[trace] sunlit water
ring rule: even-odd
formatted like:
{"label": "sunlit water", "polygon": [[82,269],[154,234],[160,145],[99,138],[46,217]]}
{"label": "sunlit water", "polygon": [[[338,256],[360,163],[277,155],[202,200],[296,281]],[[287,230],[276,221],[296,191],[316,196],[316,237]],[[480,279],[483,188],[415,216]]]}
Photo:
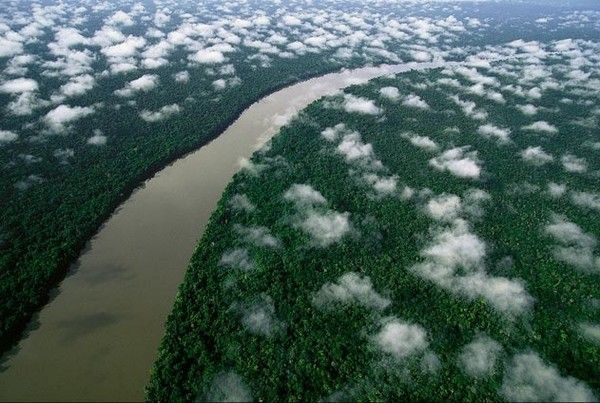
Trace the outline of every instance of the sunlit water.
{"label": "sunlit water", "polygon": [[26,336],[13,351],[8,354],[0,372],[0,400],[93,401],[141,401],[163,331],[163,326],[192,253],[221,194],[237,169],[240,158],[249,158],[254,150],[267,140],[298,111],[317,99],[352,84],[390,73],[438,67],[439,63],[410,64],[365,68],[325,75],[285,88],[262,99],[250,107],[224,132],[214,141],[168,166],[147,181],[124,202],[89,243],[67,277],[55,292],[56,296],[36,317]]}

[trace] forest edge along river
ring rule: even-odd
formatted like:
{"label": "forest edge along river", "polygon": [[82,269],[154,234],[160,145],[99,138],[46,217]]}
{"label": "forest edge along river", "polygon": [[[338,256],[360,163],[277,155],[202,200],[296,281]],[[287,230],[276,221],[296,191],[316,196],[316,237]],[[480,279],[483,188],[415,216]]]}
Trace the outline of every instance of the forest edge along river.
{"label": "forest edge along river", "polygon": [[237,170],[239,159],[249,157],[298,111],[314,101],[350,85],[388,74],[439,67],[458,63],[430,62],[368,67],[328,74],[286,87],[263,98],[252,105],[216,139],[167,166],[137,189],[113,214],[91,240],[67,276],[57,288],[51,301],[35,316],[24,337],[0,362],[0,401],[141,401],[163,332],[163,327],[193,251],[223,191]]}

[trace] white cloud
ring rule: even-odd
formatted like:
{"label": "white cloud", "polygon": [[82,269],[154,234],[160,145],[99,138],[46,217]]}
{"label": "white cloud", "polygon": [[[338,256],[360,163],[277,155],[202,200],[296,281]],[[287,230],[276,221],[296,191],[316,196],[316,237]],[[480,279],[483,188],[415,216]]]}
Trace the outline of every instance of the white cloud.
{"label": "white cloud", "polygon": [[554,160],[553,156],[545,152],[539,145],[535,147],[529,147],[526,149],[521,151],[520,155],[523,160],[533,165],[537,166],[541,166]]}
{"label": "white cloud", "polygon": [[363,114],[378,115],[383,111],[378,107],[377,107],[373,101],[361,97],[357,97],[350,94],[344,94],[344,100],[343,107],[346,112],[353,113],[359,113]]}
{"label": "white cloud", "polygon": [[430,108],[428,104],[421,98],[418,95],[414,94],[410,94],[403,99],[402,105],[409,107],[420,109],[428,109]]}
{"label": "white cloud", "polygon": [[244,242],[260,247],[267,247],[276,248],[280,246],[280,241],[275,237],[271,234],[269,229],[265,227],[259,226],[246,227],[238,224],[234,226],[235,231],[244,239]]}
{"label": "white cloud", "polygon": [[49,128],[56,132],[62,131],[66,129],[68,124],[91,114],[95,111],[92,107],[84,107],[76,106],[72,107],[67,105],[60,105],[46,114],[43,119]]}
{"label": "white cloud", "polygon": [[203,49],[198,51],[193,55],[190,56],[190,60],[194,61],[201,64],[217,64],[225,62],[225,55],[220,51],[207,49]]}
{"label": "white cloud", "polygon": [[82,95],[84,94],[93,88],[95,84],[95,80],[93,76],[88,74],[84,75],[76,76],[70,79],[70,81],[60,87],[59,91],[63,96],[61,99],[65,97],[72,97]]}
{"label": "white cloud", "polygon": [[113,93],[118,96],[125,97],[129,97],[133,96],[136,92],[147,92],[151,90],[157,86],[159,81],[158,76],[150,74],[146,74],[138,78],[127,83],[123,89],[117,90]]}
{"label": "white cloud", "polygon": [[583,173],[587,171],[587,162],[582,158],[577,157],[571,154],[567,154],[561,157],[561,162],[565,170],[569,172],[578,173]]}
{"label": "white cloud", "polygon": [[558,133],[558,129],[553,125],[552,125],[545,121],[538,121],[526,126],[521,127],[524,131],[525,130],[543,133],[553,134]]}
{"label": "white cloud", "polygon": [[562,196],[566,193],[568,187],[564,184],[558,184],[553,182],[549,182],[547,186],[547,190],[550,196],[554,198],[558,198]]}
{"label": "white cloud", "polygon": [[391,355],[398,359],[401,359],[417,353],[422,352],[428,348],[429,344],[427,340],[427,333],[421,326],[404,322],[395,318],[390,318],[383,326],[379,332],[374,337],[374,341],[383,352]]}
{"label": "white cloud", "polygon": [[329,305],[334,302],[339,302],[345,304],[357,304],[377,310],[383,310],[391,304],[390,300],[382,296],[373,289],[372,283],[369,277],[360,275],[354,272],[349,272],[341,276],[336,283],[325,283],[313,298],[313,302],[316,306],[321,307]]}
{"label": "white cloud", "polygon": [[402,136],[408,139],[412,145],[433,152],[437,151],[439,147],[437,143],[427,136],[422,136],[414,134],[408,133],[403,133]]}
{"label": "white cloud", "polygon": [[171,105],[166,105],[162,107],[157,111],[153,111],[143,110],[138,114],[144,121],[149,122],[155,122],[167,119],[172,116],[179,113],[182,109],[176,103]]}
{"label": "white cloud", "polygon": [[107,137],[103,135],[101,131],[99,130],[94,130],[94,135],[87,140],[87,144],[95,146],[102,146],[106,144],[107,142]]}
{"label": "white cloud", "polygon": [[384,87],[379,90],[380,94],[385,98],[395,101],[399,99],[400,97],[400,93],[398,88],[390,86],[386,87]]}
{"label": "white cloud", "polygon": [[8,57],[13,56],[19,54],[23,52],[23,44],[16,40],[12,40],[5,37],[0,37],[0,58]]}
{"label": "white cloud", "polygon": [[254,212],[256,210],[256,206],[251,202],[247,195],[243,194],[236,194],[230,199],[229,204],[234,211],[242,211],[250,213]]}
{"label": "white cloud", "polygon": [[429,164],[436,169],[442,171],[448,171],[457,177],[474,179],[479,178],[481,171],[476,151],[465,153],[466,149],[465,147],[458,147],[444,151],[441,155],[430,160]]}
{"label": "white cloud", "polygon": [[17,134],[11,131],[4,130],[0,130],[0,144],[13,142],[14,141],[18,138]]}
{"label": "white cloud", "polygon": [[261,294],[261,299],[243,308],[242,323],[251,333],[267,337],[271,335],[276,330],[278,323],[275,317],[275,307],[272,298]]}
{"label": "white cloud", "polygon": [[240,269],[245,271],[250,270],[254,268],[254,263],[250,257],[247,249],[241,248],[235,248],[227,251],[223,254],[220,260],[219,265],[224,267],[236,269]]}
{"label": "white cloud", "polygon": [[312,237],[316,244],[322,247],[327,247],[340,241],[344,236],[350,232],[351,228],[349,217],[349,213],[340,213],[333,211],[328,211],[323,213],[315,211],[309,211],[305,219],[300,223],[299,227]]}
{"label": "white cloud", "polygon": [[488,113],[482,109],[478,109],[476,104],[474,102],[461,100],[458,96],[455,95],[448,97],[453,101],[459,106],[460,106],[466,116],[470,117],[476,120],[484,120],[488,118]]}
{"label": "white cloud", "polygon": [[486,254],[486,244],[477,236],[470,231],[468,223],[461,219],[455,219],[449,227],[438,229],[431,243],[420,253],[426,260],[410,268],[416,275],[433,282],[439,286],[455,293],[462,294],[473,299],[482,297],[500,311],[509,314],[519,314],[529,309],[532,299],[529,295],[520,281],[497,277],[489,276],[485,271],[484,259]]}
{"label": "white cloud", "polygon": [[532,116],[538,113],[538,108],[535,106],[531,104],[527,104],[523,105],[517,105],[516,107],[524,114],[528,116]]}
{"label": "white cloud", "polygon": [[253,400],[250,390],[241,377],[234,372],[230,371],[220,373],[215,376],[205,397],[198,400],[203,400],[217,402],[250,402]]}
{"label": "white cloud", "polygon": [[463,347],[459,358],[462,365],[462,369],[470,376],[477,378],[488,376],[492,374],[496,367],[498,355],[501,352],[502,348],[499,343],[486,336],[479,336],[470,343]]}
{"label": "white cloud", "polygon": [[579,327],[582,334],[586,339],[596,344],[600,344],[600,324],[582,323],[579,326]]}
{"label": "white cloud", "polygon": [[309,185],[303,184],[294,184],[289,188],[284,195],[284,199],[290,201],[294,202],[298,207],[302,207],[318,205],[325,204],[326,200],[319,191],[316,190]]}
{"label": "white cloud", "polygon": [[294,16],[290,15],[285,15],[282,19],[282,23],[286,25],[287,26],[297,26],[302,25],[302,21],[298,18]]}
{"label": "white cloud", "polygon": [[462,209],[462,205],[460,197],[452,194],[442,194],[430,200],[427,204],[425,210],[429,216],[437,220],[453,220],[457,218]]}
{"label": "white cloud", "polygon": [[21,78],[5,81],[0,87],[0,92],[14,94],[21,94],[23,93],[37,91],[39,87],[37,82],[33,79]]}
{"label": "white cloud", "polygon": [[499,142],[504,143],[508,142],[510,139],[510,135],[511,131],[507,128],[500,128],[491,124],[486,124],[478,128],[478,133],[483,136],[488,137],[492,137],[496,138]]}
{"label": "white cloud", "polygon": [[128,36],[124,41],[114,45],[101,48],[101,51],[106,57],[116,59],[115,62],[121,61],[122,59],[132,57],[136,54],[138,50],[146,45],[146,41],[143,37]]}
{"label": "white cloud", "polygon": [[190,77],[190,75],[188,71],[183,71],[176,73],[174,76],[175,81],[181,83],[186,83],[189,81]]}
{"label": "white cloud", "polygon": [[336,149],[337,152],[345,156],[346,161],[350,162],[356,160],[361,159],[365,159],[370,160],[374,158],[374,154],[372,145],[363,143],[360,136],[357,132],[352,132],[352,133],[345,135],[342,140],[338,145]]}
{"label": "white cloud", "polygon": [[566,401],[593,402],[597,400],[592,391],[586,384],[570,376],[562,376],[554,366],[545,364],[537,354],[530,352],[515,355],[505,373],[500,391],[504,398],[510,401]]}
{"label": "white cloud", "polygon": [[593,235],[585,233],[577,224],[571,222],[560,216],[554,216],[551,223],[544,228],[545,233],[553,237],[558,244],[553,247],[553,256],[558,260],[571,265],[581,270],[588,272],[598,272],[600,269],[600,257],[594,255],[594,250],[597,244],[597,240]]}
{"label": "white cloud", "polygon": [[582,192],[575,191],[571,193],[571,199],[573,203],[581,207],[592,209],[600,211],[600,194],[596,193]]}
{"label": "white cloud", "polygon": [[108,23],[106,24],[117,25],[128,26],[132,26],[134,23],[133,19],[126,13],[120,10],[116,12],[106,21]]}

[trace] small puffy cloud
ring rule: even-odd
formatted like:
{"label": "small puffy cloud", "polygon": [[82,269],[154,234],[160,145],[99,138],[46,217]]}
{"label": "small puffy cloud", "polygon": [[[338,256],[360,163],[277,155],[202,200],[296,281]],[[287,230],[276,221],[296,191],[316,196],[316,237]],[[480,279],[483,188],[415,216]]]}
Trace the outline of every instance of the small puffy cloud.
{"label": "small puffy cloud", "polygon": [[402,105],[413,108],[422,109],[429,109],[429,105],[421,98],[418,95],[414,94],[410,94],[403,99]]}
{"label": "small puffy cloud", "polygon": [[304,184],[293,184],[286,192],[283,199],[294,202],[298,207],[305,206],[311,206],[325,204],[326,200],[319,191],[315,190],[312,186]]}
{"label": "small puffy cloud", "polygon": [[363,177],[367,183],[369,183],[373,188],[379,195],[390,195],[396,193],[398,178],[394,176],[390,177],[383,177],[376,174],[371,173],[369,174],[365,174]]}
{"label": "small puffy cloud", "polygon": [[553,125],[552,125],[545,121],[537,121],[529,125],[525,126],[522,127],[523,130],[532,131],[542,133],[553,134],[558,133],[558,129]]}
{"label": "small puffy cloud", "polygon": [[412,145],[425,150],[434,152],[438,150],[439,147],[437,143],[427,136],[422,136],[410,133],[403,133],[402,136],[408,139]]}
{"label": "small puffy cloud", "polygon": [[317,245],[323,247],[327,247],[340,241],[344,236],[350,232],[351,228],[348,212],[341,213],[333,211],[328,211],[323,213],[315,211],[309,211],[304,220],[299,224],[300,228],[310,235]]}
{"label": "small puffy cloud", "polygon": [[585,159],[577,157],[571,154],[567,154],[561,157],[561,162],[565,170],[569,172],[576,173],[582,173],[586,172],[588,167]]}
{"label": "small puffy cloud", "polygon": [[137,79],[133,80],[126,84],[124,88],[115,91],[115,95],[123,97],[129,97],[133,96],[136,92],[147,92],[155,88],[158,84],[159,80],[157,75],[147,74],[142,76]]}
{"label": "small puffy cloud", "polygon": [[261,295],[260,299],[242,308],[242,323],[249,332],[266,337],[270,336],[277,328],[280,325],[275,317],[275,307],[273,301],[269,296]]}
{"label": "small puffy cloud", "polygon": [[459,357],[462,369],[470,376],[477,378],[488,376],[492,374],[496,367],[497,360],[499,353],[503,350],[499,343],[486,336],[479,336],[470,343],[463,347]]}
{"label": "small puffy cloud", "polygon": [[521,151],[520,155],[523,160],[533,165],[537,166],[541,166],[554,160],[554,157],[550,154],[546,153],[540,145],[535,147],[529,147],[526,149]]}
{"label": "small puffy cloud", "polygon": [[448,97],[453,101],[460,107],[465,115],[472,118],[476,120],[484,120],[488,118],[488,113],[482,109],[478,109],[476,104],[474,102],[461,100],[457,95],[453,95],[453,96]]}
{"label": "small puffy cloud", "polygon": [[254,263],[250,257],[247,249],[241,248],[235,248],[227,251],[223,254],[220,260],[219,265],[223,267],[235,269],[240,269],[245,271],[250,270],[254,268]]}
{"label": "small puffy cloud", "polygon": [[230,371],[220,373],[215,376],[208,391],[205,396],[199,396],[197,400],[201,401],[224,402],[249,402],[253,401],[250,389],[239,375],[234,372]]}
{"label": "small puffy cloud", "polygon": [[76,106],[72,107],[67,105],[60,105],[46,114],[43,119],[47,126],[53,131],[58,132],[65,130],[69,124],[93,113],[95,110],[91,107],[84,107]]}
{"label": "small puffy cloud", "polygon": [[461,219],[455,219],[450,227],[437,229],[433,239],[430,244],[420,253],[426,260],[410,268],[415,274],[434,283],[443,288],[455,293],[467,296],[472,299],[482,297],[501,312],[508,314],[518,314],[528,310],[532,302],[531,298],[520,281],[491,276],[486,273],[484,263],[486,252],[486,244],[476,235],[470,231],[468,223]]}
{"label": "small puffy cloud", "polygon": [[302,21],[298,18],[294,16],[290,15],[285,15],[281,20],[284,25],[289,26],[297,26],[302,25]]}
{"label": "small puffy cloud", "polygon": [[106,23],[111,25],[132,26],[134,23],[133,19],[126,13],[120,10],[116,12],[106,21]]}
{"label": "small puffy cloud", "polygon": [[386,87],[382,87],[379,91],[382,97],[395,101],[400,99],[400,93],[398,88],[390,86]]}
{"label": "small puffy cloud", "polygon": [[430,61],[432,57],[430,53],[425,51],[415,50],[411,50],[413,51],[410,51],[411,58],[415,61],[420,62],[426,62]]}
{"label": "small puffy cloud", "polygon": [[201,49],[194,54],[190,56],[190,60],[202,64],[217,64],[225,62],[225,56],[221,51],[208,49]]}
{"label": "small puffy cloud", "polygon": [[182,72],[175,73],[174,76],[175,81],[181,83],[186,83],[189,81],[190,77],[190,75],[188,71],[180,71]]}
{"label": "small puffy cloud", "polygon": [[457,218],[462,209],[462,205],[460,197],[452,194],[443,194],[431,199],[427,204],[425,210],[429,216],[437,220],[452,220]]}
{"label": "small puffy cloud", "polygon": [[500,392],[503,397],[509,401],[566,401],[593,402],[597,400],[592,390],[584,383],[570,376],[562,376],[554,366],[548,365],[535,353],[530,352],[515,355],[506,370]]}
{"label": "small puffy cloud", "polygon": [[336,140],[339,136],[341,134],[347,132],[347,130],[345,124],[341,123],[339,123],[333,127],[329,127],[325,129],[321,132],[322,137],[323,137],[328,141],[332,142]]}
{"label": "small puffy cloud", "polygon": [[346,112],[353,113],[357,113],[373,115],[378,115],[383,111],[378,107],[377,107],[373,101],[361,97],[357,97],[353,95],[349,94],[345,94],[344,97],[343,108]]}
{"label": "small puffy cloud", "polygon": [[532,116],[538,113],[538,108],[535,106],[531,104],[526,104],[524,105],[517,105],[516,107],[524,114],[528,116]]}
{"label": "small puffy cloud", "polygon": [[231,208],[235,211],[243,211],[248,213],[252,213],[256,210],[256,206],[251,202],[247,195],[243,194],[236,194],[229,200],[229,204]]}
{"label": "small puffy cloud", "polygon": [[94,135],[87,140],[87,144],[95,146],[102,146],[106,144],[107,142],[107,138],[105,135],[104,136],[100,130],[94,130]]}
{"label": "small puffy cloud", "polygon": [[77,76],[71,78],[68,82],[60,87],[59,93],[63,96],[59,98],[79,96],[84,94],[93,88],[95,84],[95,80],[94,77],[88,74]]}
{"label": "small puffy cloud", "polygon": [[346,161],[350,162],[355,160],[362,159],[374,159],[374,154],[372,145],[363,143],[359,134],[353,131],[352,133],[345,135],[342,140],[338,145],[336,149],[337,152],[345,156]]}
{"label": "small puffy cloud", "polygon": [[600,324],[582,323],[579,326],[582,335],[588,340],[596,344],[600,344]]}
{"label": "small puffy cloud", "polygon": [[21,94],[23,93],[37,91],[39,87],[38,83],[34,79],[20,78],[15,79],[6,81],[0,85],[0,92],[14,94]]}
{"label": "small puffy cloud", "polygon": [[17,134],[11,131],[4,130],[0,130],[0,144],[13,142],[14,141],[18,138]]}
{"label": "small puffy cloud", "polygon": [[267,247],[276,248],[280,246],[280,241],[270,233],[269,229],[265,227],[259,226],[245,227],[241,225],[237,224],[234,227],[235,231],[244,239],[244,242],[260,247]]}
{"label": "small puffy cloud", "polygon": [[584,192],[575,191],[571,193],[571,199],[574,204],[578,206],[586,208],[600,211],[600,194],[596,193]]}
{"label": "small puffy cloud", "polygon": [[594,255],[594,250],[597,244],[597,240],[593,235],[586,233],[576,224],[567,220],[563,217],[559,216],[554,216],[551,223],[544,228],[545,233],[553,238],[557,243],[553,249],[553,255],[558,260],[571,265],[585,272],[598,272],[600,269],[600,257]]}
{"label": "small puffy cloud", "polygon": [[142,110],[139,115],[143,120],[150,123],[159,121],[167,119],[172,116],[179,113],[182,109],[176,103],[171,105],[166,105],[162,107],[157,111]]}
{"label": "small puffy cloud", "polygon": [[111,46],[104,47],[100,50],[106,57],[114,59],[115,62],[120,62],[125,58],[129,58],[135,56],[138,50],[146,45],[146,40],[141,37],[128,36],[124,41]]}
{"label": "small puffy cloud", "polygon": [[385,353],[389,354],[398,359],[402,359],[414,354],[422,352],[428,348],[429,344],[427,340],[427,333],[421,326],[404,322],[396,318],[392,318],[384,324],[379,332],[374,336],[374,340],[377,346]]}
{"label": "small puffy cloud", "polygon": [[507,128],[500,128],[491,124],[487,124],[479,127],[477,131],[480,135],[487,137],[491,137],[496,138],[499,142],[504,143],[508,142],[510,139],[510,135],[511,131]]}
{"label": "small puffy cloud", "polygon": [[564,184],[558,184],[553,182],[549,182],[547,186],[547,191],[550,196],[554,198],[558,198],[562,196],[566,193],[568,187]]}
{"label": "small puffy cloud", "polygon": [[341,276],[336,283],[325,283],[313,298],[313,303],[319,307],[325,307],[333,303],[352,304],[357,304],[369,308],[377,310],[383,310],[391,304],[390,300],[382,296],[375,290],[369,277],[360,275],[354,272],[350,272]]}
{"label": "small puffy cloud", "polygon": [[436,169],[442,171],[447,171],[458,177],[474,179],[479,178],[481,170],[476,152],[466,152],[466,147],[458,147],[444,151],[441,155],[430,160],[429,164]]}
{"label": "small puffy cloud", "polygon": [[19,54],[23,52],[23,44],[19,41],[10,39],[6,37],[0,37],[0,58],[9,57]]}
{"label": "small puffy cloud", "polygon": [[212,84],[214,89],[218,91],[226,88],[227,84],[226,80],[222,79],[214,80]]}

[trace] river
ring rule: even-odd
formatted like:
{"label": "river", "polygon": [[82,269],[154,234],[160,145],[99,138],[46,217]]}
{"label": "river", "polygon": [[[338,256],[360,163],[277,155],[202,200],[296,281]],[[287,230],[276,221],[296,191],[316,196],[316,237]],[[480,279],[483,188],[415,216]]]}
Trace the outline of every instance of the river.
{"label": "river", "polygon": [[24,338],[3,359],[0,372],[0,401],[140,401],[163,333],[163,326],[192,253],[224,189],[238,168],[240,158],[247,158],[298,111],[320,97],[334,93],[344,87],[390,73],[437,67],[442,64],[436,62],[370,67],[324,75],[282,89],[253,104],[215,140],[164,168],[135,191],[113,214],[91,240],[60,286],[53,291],[51,300],[34,318]]}

